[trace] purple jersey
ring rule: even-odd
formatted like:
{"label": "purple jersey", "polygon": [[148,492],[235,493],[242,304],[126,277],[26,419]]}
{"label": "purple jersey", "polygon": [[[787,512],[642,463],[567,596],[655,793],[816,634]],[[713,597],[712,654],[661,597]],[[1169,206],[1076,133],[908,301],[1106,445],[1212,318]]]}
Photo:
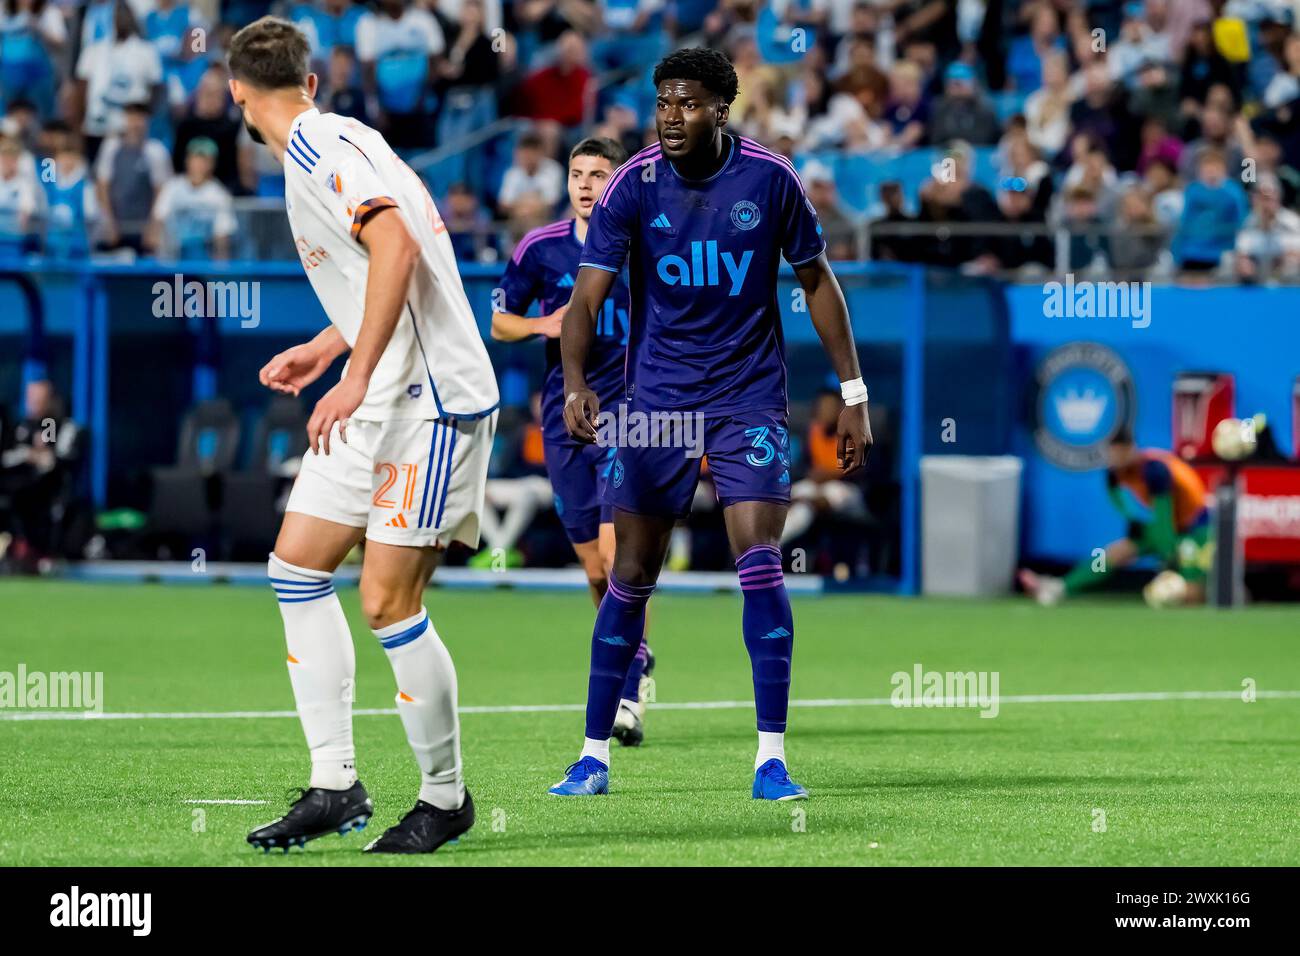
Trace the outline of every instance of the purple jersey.
{"label": "purple jersey", "polygon": [[[501,281],[504,311],[523,315],[535,301],[539,304],[543,315],[552,313],[567,304],[571,296],[583,247],[575,234],[576,220],[568,219],[529,231],[518,244]],[[602,408],[613,409],[623,399],[626,351],[629,324],[628,285],[620,274],[596,319],[595,335],[586,364],[587,383],[600,399]],[[551,441],[572,441],[563,422],[563,376],[559,339],[546,339],[546,369],[542,392],[543,435]]]}
{"label": "purple jersey", "polygon": [[655,145],[636,154],[614,174],[593,212],[580,264],[617,272],[629,261],[631,305],[627,394],[639,407],[696,410],[719,414],[759,410],[785,413],[787,403],[784,347],[777,296],[777,272],[782,256],[794,266],[813,260],[826,249],[821,227],[791,162],[746,137],[724,134],[725,159],[719,171],[704,181],[684,180]]}

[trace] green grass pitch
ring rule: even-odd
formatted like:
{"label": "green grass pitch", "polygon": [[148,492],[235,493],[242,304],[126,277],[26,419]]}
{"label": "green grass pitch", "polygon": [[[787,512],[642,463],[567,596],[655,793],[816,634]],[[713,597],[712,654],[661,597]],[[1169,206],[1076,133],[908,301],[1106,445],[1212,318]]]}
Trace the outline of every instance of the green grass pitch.
{"label": "green grass pitch", "polygon": [[[564,800],[544,794],[575,755],[582,733],[581,712],[466,713],[461,720],[465,768],[478,808],[478,824],[463,841],[428,858],[365,858],[360,847],[412,803],[418,779],[397,717],[357,716],[358,768],[378,807],[369,831],[342,839],[330,835],[286,856],[258,854],[243,843],[246,830],[283,812],[286,789],[306,782],[306,754],[296,717],[20,721],[0,710],[0,755],[5,765],[5,811],[0,816],[0,863],[8,865],[747,865],[860,864],[1295,865],[1299,862],[1300,698],[1262,694],[1254,703],[1238,699],[1245,679],[1263,692],[1300,691],[1300,615],[1291,609],[1149,611],[1135,599],[1108,599],[1045,610],[1023,601],[966,602],[851,596],[796,598],[795,699],[840,704],[793,707],[787,745],[792,771],[813,795],[805,804],[768,804],[749,799],[754,738],[752,708],[650,709],[644,747],[614,750],[610,796]],[[103,671],[105,711],[171,713],[293,710],[277,609],[270,592],[250,587],[90,584],[52,581],[0,581],[0,672]],[[433,590],[427,595],[431,616],[457,662],[462,707],[582,704],[593,609],[583,592]],[[739,633],[740,596],[661,594],[652,602],[651,639],[658,658],[657,699],[664,703],[750,700],[749,667]],[[842,701],[888,699],[894,672],[924,670],[997,672],[1003,704],[993,720],[973,709],[909,708]],[[394,689],[387,661],[360,618],[356,589],[343,589],[358,649],[358,708],[391,708]],[[1222,691],[1225,699],[1017,702],[1017,696]],[[193,804],[194,800],[257,800],[263,805]]]}

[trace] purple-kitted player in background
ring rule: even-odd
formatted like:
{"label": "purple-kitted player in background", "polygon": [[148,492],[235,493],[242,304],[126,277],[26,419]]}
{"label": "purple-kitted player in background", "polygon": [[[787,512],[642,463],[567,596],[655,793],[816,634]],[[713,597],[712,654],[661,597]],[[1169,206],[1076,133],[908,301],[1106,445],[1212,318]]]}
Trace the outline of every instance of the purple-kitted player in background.
{"label": "purple-kitted player in background", "polygon": [[[564,393],[560,349],[561,321],[574,288],[591,214],[616,169],[627,159],[626,151],[614,140],[592,137],[581,141],[570,152],[567,185],[573,216],[532,230],[521,239],[506,269],[493,307],[492,337],[502,342],[524,341],[540,334],[546,338],[546,369],[542,392],[542,432],[546,468],[553,491],[556,511],[582,565],[597,608],[604,596],[615,549],[611,507],[602,500],[616,449],[582,442],[570,435],[564,421]],[[586,381],[605,409],[612,410],[623,400],[628,329],[629,289],[621,273],[598,310],[585,368]],[[643,634],[622,689],[612,733],[625,745],[636,746],[643,741],[644,696],[641,681],[653,668],[653,660]],[[524,315],[535,301],[543,314],[533,319]]]}
{"label": "purple-kitted player in background", "polygon": [[671,54],[656,66],[658,144],[639,152],[614,174],[593,213],[573,293],[561,327],[566,424],[573,437],[591,444],[598,441],[603,401],[588,381],[587,369],[600,311],[626,261],[630,271],[631,307],[626,391],[629,428],[621,435],[606,494],[614,510],[616,550],[608,588],[598,612],[593,636],[584,746],[551,794],[595,795],[608,790],[609,740],[623,682],[642,634],[645,606],[655,587],[675,521],[689,513],[703,454],[707,454],[745,598],[742,628],[753,671],[759,742],[752,796],[778,800],[805,798],[808,792],[787,775],[784,750],[794,626],[778,548],[790,493],[786,374],[776,276],[783,257],[793,266],[814,325],[842,385],[846,406],[838,422],[839,458],[846,474],[862,465],[871,443],[866,400],[845,301],[827,262],[820,224],[791,163],[752,140],[726,132],[730,104],[738,92],[737,74],[722,52],[692,48]]}

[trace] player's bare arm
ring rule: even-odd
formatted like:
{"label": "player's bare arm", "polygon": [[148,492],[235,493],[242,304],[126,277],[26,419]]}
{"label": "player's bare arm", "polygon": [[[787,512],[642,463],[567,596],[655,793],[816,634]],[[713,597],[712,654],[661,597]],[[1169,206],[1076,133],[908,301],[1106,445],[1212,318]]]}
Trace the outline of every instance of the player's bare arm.
{"label": "player's bare arm", "polygon": [[595,319],[603,303],[610,293],[616,277],[614,272],[585,265],[579,269],[572,295],[562,323],[561,347],[565,396],[564,417],[567,430],[577,440],[591,444],[597,441],[596,422],[600,407],[597,395],[587,385],[585,369],[595,330]]}
{"label": "player's bare arm", "polygon": [[[794,269],[803,290],[811,319],[839,381],[845,383],[860,380],[861,374],[846,303],[841,289],[824,253],[813,260]],[[847,404],[838,420],[838,455],[843,474],[847,475],[862,467],[873,442],[866,403],[864,399],[858,404]]]}
{"label": "player's bare arm", "polygon": [[310,449],[318,454],[318,441],[325,454],[329,454],[329,437],[335,423],[339,423],[341,439],[346,442],[346,421],[363,402],[373,372],[390,340],[405,307],[410,282],[421,249],[396,208],[386,207],[374,211],[363,225],[358,237],[370,255],[364,314],[346,374],[316,405],[307,427]]}
{"label": "player's bare arm", "polygon": [[507,312],[493,312],[491,326],[491,335],[494,340],[505,342],[519,342],[539,335],[553,339],[560,338],[563,318],[568,306],[564,306],[544,316],[532,318]]}
{"label": "player's bare arm", "polygon": [[259,371],[259,382],[274,391],[295,396],[315,381],[326,371],[336,358],[348,351],[348,347],[340,332],[333,325],[329,325],[310,341],[293,347],[277,354]]}

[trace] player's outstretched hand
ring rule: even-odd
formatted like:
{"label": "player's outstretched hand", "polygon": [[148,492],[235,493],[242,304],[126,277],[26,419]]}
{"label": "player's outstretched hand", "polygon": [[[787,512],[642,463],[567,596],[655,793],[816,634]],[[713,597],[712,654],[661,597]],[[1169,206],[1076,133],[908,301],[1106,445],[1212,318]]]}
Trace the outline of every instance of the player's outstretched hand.
{"label": "player's outstretched hand", "polygon": [[837,429],[838,439],[838,455],[840,466],[846,476],[862,467],[873,443],[866,402],[845,407],[839,416]]}
{"label": "player's outstretched hand", "polygon": [[367,385],[346,376],[319,400],[307,424],[307,431],[310,451],[318,454],[318,442],[327,456],[330,452],[330,435],[335,424],[339,424],[340,438],[346,443],[347,421],[364,400]]}
{"label": "player's outstretched hand", "polygon": [[558,339],[561,334],[563,317],[568,308],[566,304],[548,315],[540,317],[535,320],[537,332],[547,338]]}
{"label": "player's outstretched hand", "polygon": [[276,355],[259,371],[259,382],[274,391],[295,396],[319,378],[332,363],[333,357],[325,354],[308,343],[295,346]]}
{"label": "player's outstretched hand", "polygon": [[599,400],[594,392],[584,387],[567,394],[564,409],[564,421],[569,434],[580,442],[594,444],[597,440],[596,422],[599,411]]}

